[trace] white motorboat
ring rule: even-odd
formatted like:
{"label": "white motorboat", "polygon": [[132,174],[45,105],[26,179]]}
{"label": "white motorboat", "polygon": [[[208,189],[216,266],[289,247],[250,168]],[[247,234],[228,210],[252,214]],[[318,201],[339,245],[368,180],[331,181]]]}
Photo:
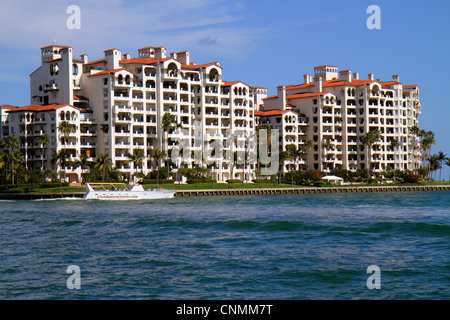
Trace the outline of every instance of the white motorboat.
{"label": "white motorboat", "polygon": [[124,183],[87,183],[85,184],[87,191],[83,198],[87,200],[93,199],[102,200],[140,200],[157,199],[174,198],[175,190],[166,190],[161,188],[157,189],[150,189],[144,190],[143,186],[138,184],[134,185],[130,190]]}

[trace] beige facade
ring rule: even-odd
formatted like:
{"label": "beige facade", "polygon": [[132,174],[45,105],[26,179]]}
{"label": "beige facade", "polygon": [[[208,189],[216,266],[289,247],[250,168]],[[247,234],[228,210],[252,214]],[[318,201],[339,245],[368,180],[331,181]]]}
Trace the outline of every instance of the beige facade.
{"label": "beige facade", "polygon": [[[354,170],[371,167],[374,172],[379,172],[388,167],[399,169],[418,169],[421,161],[417,138],[409,133],[408,127],[418,125],[418,116],[421,112],[418,85],[403,85],[396,74],[388,81],[374,79],[374,74],[369,74],[366,80],[360,79],[358,73],[353,73],[349,70],[339,72],[337,66],[327,66],[314,67],[314,76],[305,74],[303,83],[278,87],[277,95],[263,99],[264,103],[259,108],[257,122],[261,124],[268,123],[281,130],[283,148],[292,143],[301,148],[306,140],[312,140],[313,148],[302,156],[302,160],[296,164],[287,162],[285,169],[295,168],[319,170],[327,172],[335,168]],[[367,132],[376,128],[382,132],[382,139],[375,143],[370,154],[362,139]],[[401,144],[396,148],[391,148],[391,142],[394,138]]]}
{"label": "beige facade", "polygon": [[[138,58],[133,58],[117,49],[104,50],[104,59],[89,61],[88,55],[81,55],[81,59],[73,59],[73,48],[66,46],[52,45],[41,48],[41,66],[30,75],[30,89],[31,105],[10,113],[9,134],[15,133],[22,139],[21,147],[27,155],[27,163],[32,168],[40,168],[36,160],[44,160],[44,168],[50,167],[49,154],[62,148],[69,149],[74,158],[86,153],[93,161],[101,152],[109,155],[114,165],[129,178],[138,170],[146,174],[156,167],[149,153],[157,147],[169,154],[180,141],[185,140],[190,142],[192,150],[204,149],[210,141],[220,140],[225,147],[230,135],[236,136],[233,147],[237,151],[248,151],[247,141],[255,131],[255,107],[268,92],[265,88],[254,87],[239,81],[229,82],[222,79],[223,70],[218,62],[199,65],[190,61],[190,53],[186,51],[167,54],[165,47],[147,47],[138,49]],[[215,163],[215,173],[217,181],[224,181],[231,178],[250,181],[253,177],[254,163],[237,166],[223,159]],[[143,149],[146,159],[142,167],[136,168],[127,156],[135,148]],[[70,121],[76,128],[71,137],[62,138],[58,130],[58,121]],[[51,141],[45,154],[41,152],[33,139],[38,133],[48,135]],[[175,126],[164,133],[162,126],[162,118],[165,113],[173,114],[180,129]],[[80,169],[66,168],[68,172],[80,178]],[[198,135],[202,138],[200,147],[194,145],[194,135]],[[193,167],[193,160],[184,166]],[[42,110],[41,106],[47,106],[48,110]]]}

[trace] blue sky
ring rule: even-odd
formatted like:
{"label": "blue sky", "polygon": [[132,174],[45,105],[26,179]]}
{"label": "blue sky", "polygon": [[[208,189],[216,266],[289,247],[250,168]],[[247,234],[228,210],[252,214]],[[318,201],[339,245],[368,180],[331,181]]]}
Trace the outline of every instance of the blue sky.
{"label": "blue sky", "polygon": [[[0,8],[0,104],[29,105],[29,75],[40,65],[40,47],[54,43],[73,46],[76,56],[86,53],[91,61],[103,57],[103,50],[115,47],[136,57],[138,48],[146,46],[165,46],[169,52],[187,50],[191,51],[191,60],[200,63],[219,61],[224,69],[224,81],[241,80],[251,85],[268,87],[269,94],[275,94],[277,85],[302,83],[304,73],[312,74],[314,66],[325,64],[337,65],[341,70],[350,69],[364,78],[370,73],[383,80],[389,80],[393,74],[399,74],[401,83],[419,85],[423,112],[419,119],[420,128],[436,132],[437,144],[431,152],[443,151],[450,157],[450,100],[446,98],[450,87],[450,64],[447,60],[450,55],[450,1],[432,1],[324,0],[320,1],[284,0],[273,1],[255,0],[162,0],[150,1],[94,0],[23,1],[1,0]],[[67,9],[70,5],[78,5],[81,10],[81,29],[71,31],[66,27]],[[381,8],[381,30],[369,30],[365,23],[370,15],[365,12],[373,4]],[[448,179],[450,171],[447,167],[442,176]]]}

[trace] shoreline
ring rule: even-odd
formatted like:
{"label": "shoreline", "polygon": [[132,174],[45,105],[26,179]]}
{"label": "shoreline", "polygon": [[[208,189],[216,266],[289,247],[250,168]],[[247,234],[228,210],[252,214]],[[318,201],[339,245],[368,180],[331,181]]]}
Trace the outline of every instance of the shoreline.
{"label": "shoreline", "polygon": [[[436,191],[450,191],[450,185],[409,185],[405,186],[359,186],[313,187],[291,188],[252,188],[230,189],[205,189],[177,190],[174,197],[207,196],[222,196],[245,195],[261,195],[284,194],[303,194],[326,193],[347,193],[370,192],[393,192]],[[39,200],[50,199],[73,198],[82,198],[86,192],[56,192],[51,193],[0,193],[0,200]]]}

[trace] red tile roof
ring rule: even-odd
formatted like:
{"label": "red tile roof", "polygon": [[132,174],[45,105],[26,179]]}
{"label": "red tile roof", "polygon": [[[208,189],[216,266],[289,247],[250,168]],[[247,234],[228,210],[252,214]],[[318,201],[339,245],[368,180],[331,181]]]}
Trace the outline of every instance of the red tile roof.
{"label": "red tile roof", "polygon": [[101,60],[97,60],[90,62],[84,64],[85,66],[88,65],[100,63],[106,63],[106,60],[104,59],[99,59]]}
{"label": "red tile roof", "polygon": [[119,64],[130,64],[134,63],[139,64],[152,64],[166,61],[171,59],[176,60],[176,59],[169,57],[167,58],[156,59],[152,58],[139,58],[123,59],[119,60]]}
{"label": "red tile roof", "polygon": [[281,110],[276,109],[272,110],[260,111],[255,111],[255,116],[275,116],[284,114],[288,112],[291,112],[296,113],[295,111],[289,110]]}
{"label": "red tile roof", "polygon": [[191,64],[187,65],[183,64],[180,66],[185,69],[199,69],[208,67],[212,65],[214,65],[222,69],[224,68],[217,63],[219,62],[213,62],[209,63],[200,65]]}
{"label": "red tile roof", "polygon": [[271,96],[263,98],[261,99],[264,100],[273,99],[278,98],[278,95],[275,95]]}
{"label": "red tile roof", "polygon": [[66,48],[71,48],[68,46],[54,45],[48,45],[50,46],[41,47],[41,49],[44,49],[53,47]]}
{"label": "red tile roof", "polygon": [[337,68],[337,66],[331,65],[320,65],[322,66],[318,66],[314,67],[317,68],[330,67]]}
{"label": "red tile roof", "polygon": [[157,47],[151,46],[147,46],[149,47],[145,47],[138,49],[138,51],[148,49],[157,49],[164,48],[165,50],[165,47],[161,46]]}
{"label": "red tile roof", "polygon": [[132,72],[124,68],[120,68],[118,69],[106,70],[102,71],[89,75],[89,77],[101,75],[109,74],[118,72],[124,70],[128,72],[132,73]]}
{"label": "red tile roof", "polygon": [[1,105],[0,104],[0,108],[9,109],[13,109],[18,107],[16,106],[5,104]]}
{"label": "red tile roof", "polygon": [[285,97],[288,99],[292,99],[305,98],[317,96],[322,96],[328,93],[332,93],[328,91],[326,92],[308,93],[303,93],[288,95]]}
{"label": "red tile roof", "polygon": [[54,59],[45,61],[46,63],[50,62],[59,61],[63,59],[61,58],[58,58]]}
{"label": "red tile roof", "polygon": [[12,110],[8,110],[6,111],[10,113],[12,112],[31,111],[41,112],[42,111],[49,111],[56,110],[60,108],[68,106],[78,110],[81,110],[73,106],[66,104],[52,104],[50,105],[44,105],[46,106],[40,105],[31,105],[20,107]]}
{"label": "red tile roof", "polygon": [[407,85],[403,86],[403,89],[413,89],[418,88],[418,85]]}

